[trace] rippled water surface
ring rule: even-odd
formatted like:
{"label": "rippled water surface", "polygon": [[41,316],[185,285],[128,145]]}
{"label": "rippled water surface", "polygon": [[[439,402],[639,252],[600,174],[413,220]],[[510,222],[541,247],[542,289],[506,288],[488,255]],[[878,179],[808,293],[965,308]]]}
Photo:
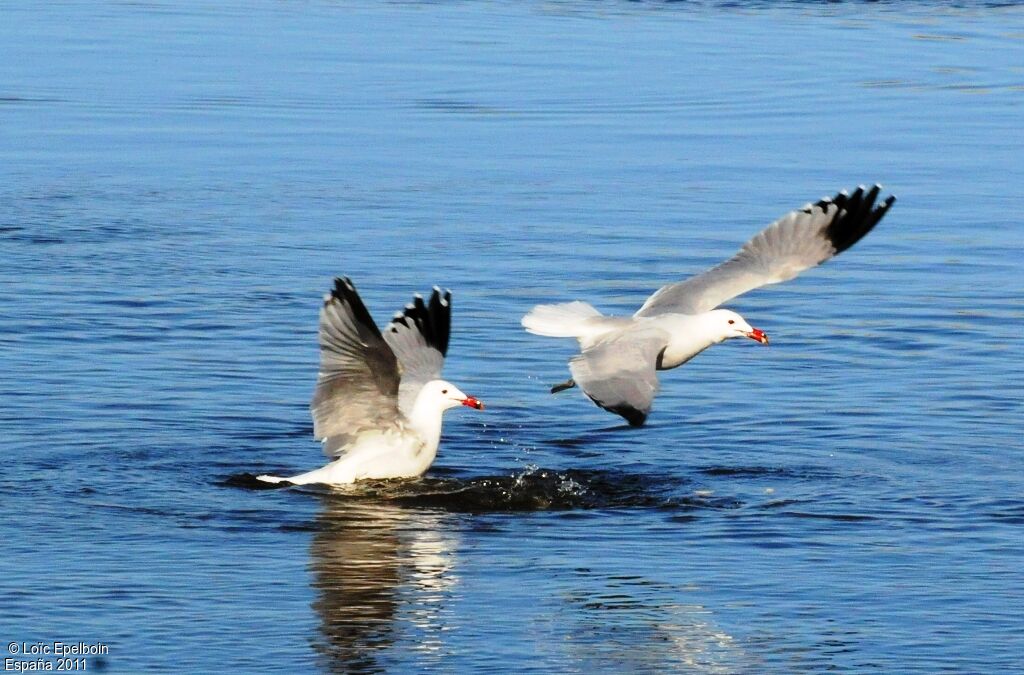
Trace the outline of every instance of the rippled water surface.
{"label": "rippled water surface", "polygon": [[[110,653],[88,665],[113,672],[533,671],[538,672],[1020,672],[1024,641],[1024,469],[1021,347],[1024,225],[1024,8],[966,4],[462,3],[6,3],[0,15],[0,428],[6,464],[0,479],[0,639],[105,643]],[[850,252],[795,281],[730,303],[773,338],[771,348],[729,342],[666,374],[648,427],[630,430],[574,392],[552,397],[546,387],[563,379],[572,345],[524,334],[517,321],[533,303],[587,298],[607,312],[630,313],[659,285],[716,263],[778,214],[829,192],[878,180],[900,198],[881,226]],[[306,411],[315,371],[318,300],[337,274],[353,276],[379,322],[433,283],[453,288],[455,327],[446,375],[489,407],[449,412],[439,460],[423,480],[368,484],[354,491],[255,488],[251,474],[312,469],[321,461]]]}

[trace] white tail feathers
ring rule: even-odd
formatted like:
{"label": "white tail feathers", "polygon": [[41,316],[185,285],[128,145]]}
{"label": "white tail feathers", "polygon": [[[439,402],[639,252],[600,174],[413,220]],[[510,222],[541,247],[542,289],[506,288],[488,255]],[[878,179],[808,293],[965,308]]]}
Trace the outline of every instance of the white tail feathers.
{"label": "white tail feathers", "polygon": [[589,331],[585,324],[590,319],[601,317],[601,313],[588,303],[580,301],[574,301],[569,303],[542,305],[537,305],[527,314],[523,318],[521,322],[528,332],[538,335],[550,337],[579,337]]}

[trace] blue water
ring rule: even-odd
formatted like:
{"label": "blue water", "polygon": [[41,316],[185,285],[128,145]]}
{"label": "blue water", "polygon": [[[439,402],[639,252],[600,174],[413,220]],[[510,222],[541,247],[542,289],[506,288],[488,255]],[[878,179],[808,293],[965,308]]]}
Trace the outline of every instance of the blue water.
{"label": "blue water", "polygon": [[[0,652],[9,641],[106,643],[110,654],[89,659],[89,669],[116,672],[821,672],[1023,672],[1024,636],[1024,367],[1021,356],[1024,224],[1024,8],[914,3],[880,4],[227,2],[6,3],[0,13],[0,427],[5,462],[0,481]],[[553,398],[546,387],[565,378],[572,344],[524,334],[518,320],[535,302],[589,299],[606,312],[631,313],[655,287],[715,264],[777,215],[836,190],[879,180],[900,199],[879,227],[851,251],[796,280],[730,303],[773,338],[771,348],[731,341],[662,376],[663,389],[647,427],[632,431],[572,391]],[[313,469],[322,461],[306,410],[316,372],[316,320],[319,298],[337,274],[351,275],[379,322],[434,283],[454,290],[454,333],[445,375],[489,408],[449,412],[440,457],[426,479],[342,497],[318,489],[250,490],[240,474]]]}

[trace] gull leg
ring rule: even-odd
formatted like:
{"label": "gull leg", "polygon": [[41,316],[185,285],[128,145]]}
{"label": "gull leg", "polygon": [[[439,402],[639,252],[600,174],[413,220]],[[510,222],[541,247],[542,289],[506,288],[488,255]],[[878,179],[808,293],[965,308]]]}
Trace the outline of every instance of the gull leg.
{"label": "gull leg", "polygon": [[572,388],[576,386],[576,384],[573,378],[569,378],[568,380],[562,383],[556,385],[551,388],[550,392],[553,394]]}

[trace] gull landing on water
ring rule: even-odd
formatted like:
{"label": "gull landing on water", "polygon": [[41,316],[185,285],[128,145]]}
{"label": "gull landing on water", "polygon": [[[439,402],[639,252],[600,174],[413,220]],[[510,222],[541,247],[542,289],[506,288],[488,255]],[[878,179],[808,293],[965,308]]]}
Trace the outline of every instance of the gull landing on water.
{"label": "gull landing on water", "polygon": [[746,337],[767,345],[767,334],[751,326],[737,313],[717,306],[750,290],[791,279],[848,249],[875,227],[895,201],[893,195],[876,205],[881,186],[876,185],[869,190],[861,186],[850,195],[844,191],[788,213],[747,242],[736,255],[717,266],[684,281],[666,285],[653,294],[632,317],[605,316],[589,304],[581,301],[550,305],[537,305],[522,320],[522,325],[533,334],[552,337],[570,337],[578,339],[582,352],[570,360],[571,379],[552,388],[552,394],[577,386],[599,406],[623,417],[633,426],[641,426],[647,418],[659,386],[656,371],[678,367],[712,345],[730,338]]}
{"label": "gull landing on water", "polygon": [[315,438],[322,440],[324,453],[332,460],[325,467],[292,477],[258,476],[259,480],[275,483],[343,485],[362,479],[415,477],[424,473],[436,458],[444,411],[460,405],[482,410],[484,404],[439,377],[449,343],[451,313],[450,294],[435,287],[428,304],[419,296],[396,315],[382,335],[348,277],[340,278],[324,301],[319,322],[320,370],[311,406]]}

